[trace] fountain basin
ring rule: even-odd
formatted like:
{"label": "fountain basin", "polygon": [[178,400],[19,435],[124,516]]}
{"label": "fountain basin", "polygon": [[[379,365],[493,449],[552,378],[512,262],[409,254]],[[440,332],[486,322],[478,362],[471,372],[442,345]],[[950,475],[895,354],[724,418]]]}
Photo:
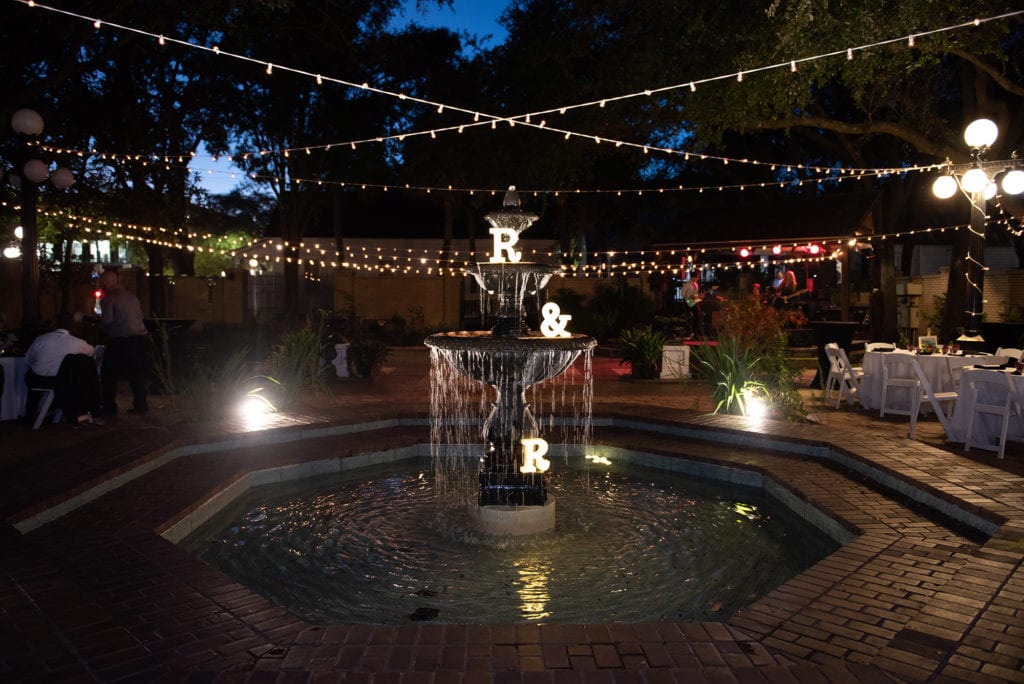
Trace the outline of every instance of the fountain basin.
{"label": "fountain basin", "polygon": [[445,356],[461,373],[476,380],[494,385],[513,382],[524,387],[538,383],[561,374],[574,362],[581,352],[592,349],[596,346],[596,340],[588,335],[574,334],[565,338],[551,338],[540,336],[522,336],[506,337],[496,336],[488,331],[458,331],[431,335],[424,340],[427,346],[446,352]]}
{"label": "fountain basin", "polygon": [[224,510],[183,544],[209,563],[313,623],[344,621],[359,624],[402,624],[424,620],[454,624],[537,623],[568,624],[724,619],[837,548],[836,544],[755,487],[714,484],[668,472],[632,467],[560,470],[551,481],[558,500],[557,526],[541,535],[483,535],[470,516],[498,507],[468,507],[452,498],[447,506],[438,497],[430,462],[413,460],[341,473],[338,479],[326,477],[251,491]]}

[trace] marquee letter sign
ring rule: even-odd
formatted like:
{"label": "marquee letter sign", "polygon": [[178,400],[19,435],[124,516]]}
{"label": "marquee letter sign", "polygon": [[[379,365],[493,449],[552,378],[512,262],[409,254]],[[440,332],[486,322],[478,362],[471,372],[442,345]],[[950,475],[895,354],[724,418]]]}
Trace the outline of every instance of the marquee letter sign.
{"label": "marquee letter sign", "polygon": [[550,461],[542,457],[548,452],[548,444],[543,438],[522,438],[521,442],[523,446],[523,464],[520,468],[520,473],[524,473],[546,472],[550,465]]}
{"label": "marquee letter sign", "polygon": [[502,263],[506,261],[504,254],[508,256],[507,261],[513,263],[517,263],[521,260],[522,252],[513,249],[519,239],[518,233],[515,229],[507,228],[492,227],[489,231],[493,236],[493,254],[490,258],[490,263]]}
{"label": "marquee letter sign", "polygon": [[555,303],[549,302],[542,307],[542,313],[543,319],[540,326],[541,331],[544,336],[550,338],[559,337],[566,338],[572,335],[566,330],[568,322],[571,318],[571,315],[561,315],[559,306]]}

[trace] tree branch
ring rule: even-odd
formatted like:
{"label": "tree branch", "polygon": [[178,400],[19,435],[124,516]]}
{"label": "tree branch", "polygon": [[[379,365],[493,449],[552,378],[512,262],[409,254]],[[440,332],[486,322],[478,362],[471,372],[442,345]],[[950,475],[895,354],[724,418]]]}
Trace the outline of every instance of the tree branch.
{"label": "tree branch", "polygon": [[984,61],[978,56],[966,51],[958,49],[950,49],[949,52],[959,57],[987,75],[998,85],[1007,92],[1019,96],[1024,96],[1024,86],[1014,82],[998,71],[995,66]]}
{"label": "tree branch", "polygon": [[884,121],[880,122],[849,123],[825,117],[804,116],[806,117],[789,117],[775,120],[758,122],[754,127],[760,130],[773,130],[800,127],[819,128],[837,133],[862,136],[876,134],[892,135],[909,143],[919,152],[941,160],[952,156],[954,152],[919,133],[893,122]]}

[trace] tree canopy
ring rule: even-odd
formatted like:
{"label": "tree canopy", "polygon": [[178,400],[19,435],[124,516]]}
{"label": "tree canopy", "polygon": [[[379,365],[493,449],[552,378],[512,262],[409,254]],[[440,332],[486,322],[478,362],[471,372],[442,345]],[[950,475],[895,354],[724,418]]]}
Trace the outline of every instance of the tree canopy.
{"label": "tree canopy", "polygon": [[[667,237],[698,240],[701,234],[666,218],[717,203],[872,189],[892,195],[888,219],[896,229],[920,201],[925,174],[869,174],[850,184],[839,169],[903,167],[969,159],[959,137],[965,123],[982,114],[996,121],[1002,133],[989,156],[1005,158],[1020,148],[1024,131],[1024,23],[1013,0],[984,0],[969,7],[926,0],[798,0],[701,2],[696,0],[512,0],[502,17],[508,39],[488,50],[473,50],[472,38],[443,29],[392,25],[400,0],[301,2],[297,0],[212,0],[202,3],[84,1],[62,3],[73,15],[8,2],[0,11],[9,41],[0,69],[7,87],[0,96],[0,115],[31,105],[48,119],[43,139],[80,174],[75,192],[93,197],[93,212],[189,234],[197,205],[210,205],[186,165],[201,148],[230,156],[276,204],[269,226],[296,245],[311,224],[330,222],[340,243],[345,229],[344,207],[359,194],[389,192],[392,203],[426,195],[445,210],[444,238],[466,229],[496,203],[481,191],[515,184],[540,191],[530,202],[568,247],[586,242],[593,248],[640,248]],[[746,185],[751,191],[639,193],[644,190]],[[0,142],[5,168],[14,168],[18,142],[9,136]],[[165,248],[150,247],[150,261],[159,261]],[[186,257],[172,267],[187,271],[193,267]]]}

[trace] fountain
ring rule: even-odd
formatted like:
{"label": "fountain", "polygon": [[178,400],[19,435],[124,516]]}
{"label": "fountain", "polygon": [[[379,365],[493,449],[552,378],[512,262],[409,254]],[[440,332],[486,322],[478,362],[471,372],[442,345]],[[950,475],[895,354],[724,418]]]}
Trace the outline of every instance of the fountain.
{"label": "fountain", "polygon": [[[184,542],[203,559],[312,623],[399,624],[421,621],[456,624],[520,623],[575,624],[725,619],[833,550],[836,545],[757,490],[702,482],[696,475],[735,483],[737,474],[730,467],[591,444],[592,338],[567,331],[568,317],[540,296],[557,268],[523,261],[515,246],[521,233],[538,218],[520,209],[516,193],[509,191],[501,210],[487,215],[494,238],[494,257],[467,270],[481,287],[490,330],[449,332],[429,336],[431,401],[430,460],[411,458],[407,449],[322,461],[340,469],[290,485],[273,478],[275,485],[254,489]],[[539,334],[527,328],[527,309],[543,313]],[[653,458],[655,470],[630,467]],[[549,469],[561,450],[565,461]],[[555,494],[560,508],[555,529]]]}
{"label": "fountain", "polygon": [[[529,295],[538,299],[558,266],[521,261],[522,253],[514,248],[522,234],[539,216],[522,210],[514,185],[504,197],[502,210],[486,214],[495,247],[489,262],[477,263],[471,273],[481,289],[482,311],[495,322],[491,330],[438,333],[426,338],[425,343],[432,351],[432,363],[449,365],[464,376],[493,387],[496,394],[491,410],[483,424],[482,436],[486,443],[479,470],[479,492],[470,503],[470,518],[485,532],[504,534],[528,534],[552,529],[555,521],[555,501],[547,490],[545,474],[550,462],[544,458],[548,449],[525,395],[530,387],[562,375],[584,351],[589,353],[597,343],[592,337],[566,331],[569,316],[561,315],[555,303],[544,304],[540,334],[529,329],[525,322],[525,304]],[[443,383],[432,383],[435,390]]]}

